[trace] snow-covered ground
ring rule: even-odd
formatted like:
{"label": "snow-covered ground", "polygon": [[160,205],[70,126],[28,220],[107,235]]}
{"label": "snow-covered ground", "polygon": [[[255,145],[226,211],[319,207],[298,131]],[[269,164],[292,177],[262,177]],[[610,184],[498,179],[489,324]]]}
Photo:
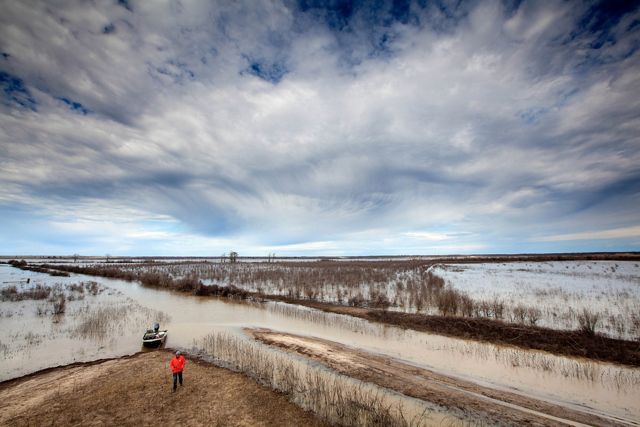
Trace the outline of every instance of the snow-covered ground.
{"label": "snow-covered ground", "polygon": [[514,316],[513,308],[534,309],[541,310],[537,325],[563,329],[574,329],[579,326],[578,317],[585,309],[598,315],[597,331],[611,336],[629,339],[640,339],[640,263],[631,261],[563,261],[559,262],[524,262],[438,265],[432,268],[432,272],[445,279],[446,283],[456,289],[465,292],[475,300],[502,300],[506,307],[506,318]]}

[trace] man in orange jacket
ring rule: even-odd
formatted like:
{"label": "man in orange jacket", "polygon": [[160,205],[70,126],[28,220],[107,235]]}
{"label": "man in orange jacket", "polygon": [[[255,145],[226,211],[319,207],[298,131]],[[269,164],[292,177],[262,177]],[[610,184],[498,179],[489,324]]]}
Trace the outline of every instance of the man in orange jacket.
{"label": "man in orange jacket", "polygon": [[171,359],[170,364],[170,368],[172,372],[173,376],[173,392],[176,392],[178,379],[181,386],[183,385],[183,371],[186,361],[184,357],[179,350],[175,352],[175,356]]}

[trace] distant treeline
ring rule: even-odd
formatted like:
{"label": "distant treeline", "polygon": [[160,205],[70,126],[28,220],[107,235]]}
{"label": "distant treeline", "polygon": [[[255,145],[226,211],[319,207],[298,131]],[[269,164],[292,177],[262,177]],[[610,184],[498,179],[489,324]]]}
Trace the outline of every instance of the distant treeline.
{"label": "distant treeline", "polygon": [[204,285],[200,280],[193,276],[175,279],[168,274],[160,272],[142,272],[125,271],[115,267],[95,266],[79,266],[42,264],[38,267],[45,269],[55,269],[63,271],[67,274],[72,273],[96,276],[129,281],[138,281],[144,286],[155,288],[168,289],[184,292],[188,292],[200,296],[218,296],[245,299],[249,296],[249,293],[232,285],[228,286]]}
{"label": "distant treeline", "polygon": [[11,260],[7,262],[14,267],[18,268],[22,270],[48,274],[52,276],[65,277],[69,277],[69,273],[48,268],[44,266],[32,266],[28,264],[25,260]]}

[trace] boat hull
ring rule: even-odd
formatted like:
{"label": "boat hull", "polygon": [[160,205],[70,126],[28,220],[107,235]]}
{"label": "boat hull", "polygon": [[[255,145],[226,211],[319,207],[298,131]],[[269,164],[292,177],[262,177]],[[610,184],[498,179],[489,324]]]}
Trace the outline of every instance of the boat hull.
{"label": "boat hull", "polygon": [[158,347],[162,345],[165,341],[167,336],[167,331],[161,331],[157,333],[146,333],[143,337],[142,343],[144,347]]}

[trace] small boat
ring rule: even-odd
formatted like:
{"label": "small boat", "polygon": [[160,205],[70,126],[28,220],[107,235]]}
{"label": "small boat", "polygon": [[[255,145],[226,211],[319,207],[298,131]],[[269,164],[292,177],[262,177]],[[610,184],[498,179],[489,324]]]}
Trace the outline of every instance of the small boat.
{"label": "small boat", "polygon": [[165,342],[168,331],[159,329],[159,324],[155,323],[153,329],[148,329],[143,336],[143,346],[148,347],[156,347],[161,345]]}

